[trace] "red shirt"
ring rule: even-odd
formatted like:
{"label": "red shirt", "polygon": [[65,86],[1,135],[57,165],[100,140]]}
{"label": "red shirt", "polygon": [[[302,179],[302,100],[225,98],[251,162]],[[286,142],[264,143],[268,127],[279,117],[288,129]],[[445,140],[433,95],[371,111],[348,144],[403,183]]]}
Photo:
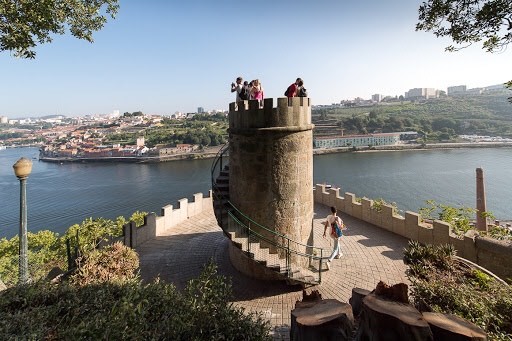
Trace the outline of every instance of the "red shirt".
{"label": "red shirt", "polygon": [[297,85],[294,83],[288,87],[288,90],[287,97],[297,97]]}

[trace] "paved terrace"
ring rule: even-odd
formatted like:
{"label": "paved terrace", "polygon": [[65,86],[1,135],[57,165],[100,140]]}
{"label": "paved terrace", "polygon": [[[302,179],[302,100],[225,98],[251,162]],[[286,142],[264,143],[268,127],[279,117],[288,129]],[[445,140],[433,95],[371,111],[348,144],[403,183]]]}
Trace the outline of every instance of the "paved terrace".
{"label": "paved terrace", "polygon": [[[174,284],[179,288],[183,288],[189,280],[200,275],[204,264],[213,258],[219,268],[219,273],[232,278],[234,297],[233,302],[249,311],[259,312],[269,320],[274,330],[274,339],[289,339],[290,311],[294,308],[295,302],[302,299],[302,288],[281,283],[255,280],[239,273],[230,263],[228,253],[228,239],[224,235],[217,223],[212,208],[208,208],[158,237],[145,243],[138,248],[142,278],[149,281],[157,277]],[[406,268],[402,260],[402,250],[407,244],[407,239],[376,227],[368,223],[343,215],[344,221],[348,228],[341,242],[343,257],[332,261],[330,270],[322,273],[322,284],[314,288],[320,292],[323,298],[333,298],[348,303],[353,286],[373,290],[380,280],[390,284],[402,282],[408,283],[404,273]],[[315,203],[314,228],[315,245],[332,250],[328,239],[322,238],[323,230],[322,222],[329,213],[329,208]]]}

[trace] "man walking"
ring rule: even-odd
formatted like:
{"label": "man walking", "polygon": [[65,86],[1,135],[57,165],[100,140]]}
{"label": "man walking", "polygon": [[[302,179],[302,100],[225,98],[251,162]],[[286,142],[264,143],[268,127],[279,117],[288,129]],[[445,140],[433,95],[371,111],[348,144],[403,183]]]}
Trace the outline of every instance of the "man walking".
{"label": "man walking", "polygon": [[337,259],[343,256],[340,245],[340,238],[341,236],[336,233],[334,225],[336,222],[340,229],[345,229],[343,221],[337,214],[337,209],[334,207],[330,207],[331,214],[327,216],[326,220],[324,223],[324,230],[323,237],[325,238],[329,227],[329,235],[332,239],[334,243],[332,252],[326,264],[327,268],[330,269],[330,265],[331,261],[335,258]]}

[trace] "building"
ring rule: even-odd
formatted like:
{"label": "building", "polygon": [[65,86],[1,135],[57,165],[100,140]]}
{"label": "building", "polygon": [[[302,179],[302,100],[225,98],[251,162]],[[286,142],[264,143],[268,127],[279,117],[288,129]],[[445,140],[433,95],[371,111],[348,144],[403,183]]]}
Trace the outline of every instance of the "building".
{"label": "building", "polygon": [[406,92],[404,97],[407,99],[424,99],[437,98],[438,96],[438,92],[433,88],[413,88]]}
{"label": "building", "polygon": [[4,116],[0,116],[0,124],[7,124],[8,122],[8,118]]}
{"label": "building", "polygon": [[451,86],[447,88],[447,95],[450,96],[454,95],[461,94],[465,93],[467,89],[466,85],[461,85],[457,86]]}
{"label": "building", "polygon": [[375,102],[381,102],[383,97],[381,94],[375,94],[371,96],[372,101]]}
{"label": "building", "polygon": [[197,113],[201,114],[205,112],[204,108],[202,107],[198,107],[197,109]]}
{"label": "building", "polygon": [[313,141],[314,148],[326,148],[349,147],[374,146],[387,145],[395,145],[399,143],[401,133],[375,133],[377,134],[359,135],[335,136],[323,136],[315,137]]}

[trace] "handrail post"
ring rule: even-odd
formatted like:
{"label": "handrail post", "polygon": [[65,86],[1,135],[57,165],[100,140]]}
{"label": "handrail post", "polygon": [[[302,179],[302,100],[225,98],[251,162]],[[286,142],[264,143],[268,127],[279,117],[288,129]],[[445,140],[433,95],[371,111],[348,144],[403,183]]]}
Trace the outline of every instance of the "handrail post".
{"label": "handrail post", "polygon": [[291,239],[287,238],[287,255],[286,259],[287,273],[287,277],[289,278],[291,277],[290,261],[290,240]]}
{"label": "handrail post", "polygon": [[250,252],[250,233],[251,231],[250,222],[248,223],[247,232],[247,247],[249,254]]}
{"label": "handrail post", "polygon": [[320,251],[319,268],[319,279],[318,281],[320,285],[321,282],[322,273],[323,259],[323,248],[321,248]]}

